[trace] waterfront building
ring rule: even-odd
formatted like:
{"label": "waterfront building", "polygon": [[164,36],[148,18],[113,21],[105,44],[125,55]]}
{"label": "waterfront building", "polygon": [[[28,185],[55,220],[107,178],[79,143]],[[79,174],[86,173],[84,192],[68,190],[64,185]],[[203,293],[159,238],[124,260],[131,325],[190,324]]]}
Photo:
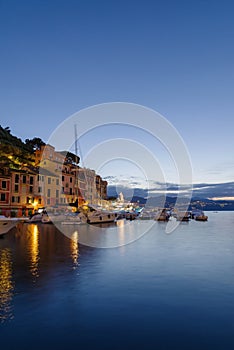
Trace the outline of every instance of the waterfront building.
{"label": "waterfront building", "polygon": [[9,173],[9,169],[6,167],[2,168],[0,168],[0,215],[10,216],[10,205],[11,187],[11,179]]}
{"label": "waterfront building", "polygon": [[100,199],[107,199],[107,182],[102,180],[100,176],[96,174],[94,170],[87,168],[83,168],[79,166],[79,157],[70,152],[64,151],[56,151],[54,147],[50,145],[45,145],[35,152],[36,165],[40,168],[40,173],[43,169],[53,173],[59,176],[60,190],[60,195],[56,202],[62,205],[69,203],[75,203],[79,206],[86,202],[97,204]]}
{"label": "waterfront building", "polygon": [[102,200],[107,198],[107,182],[102,180],[100,176],[96,174],[94,170],[79,167],[79,157],[69,152],[64,151],[60,152],[56,151],[54,147],[50,145],[46,145],[35,151],[35,162],[34,166],[23,165],[18,169],[10,169],[6,167],[1,168],[0,175],[0,214],[8,216],[27,216],[42,208],[52,209],[57,208],[62,209],[66,209],[69,203],[74,203],[78,206],[86,202],[97,204]]}

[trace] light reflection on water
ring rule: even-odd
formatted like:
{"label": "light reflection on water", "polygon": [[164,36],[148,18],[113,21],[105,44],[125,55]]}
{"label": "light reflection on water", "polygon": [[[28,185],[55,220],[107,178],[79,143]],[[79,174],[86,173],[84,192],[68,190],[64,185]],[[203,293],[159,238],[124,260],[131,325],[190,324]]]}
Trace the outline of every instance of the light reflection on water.
{"label": "light reflection on water", "polygon": [[79,254],[78,245],[78,232],[76,229],[71,236],[70,246],[71,250],[71,256],[73,261],[74,267],[74,269],[78,267],[78,258]]}
{"label": "light reflection on water", "polygon": [[[205,223],[191,220],[188,224],[181,224],[171,236],[165,233],[165,223],[156,223],[149,232],[133,243],[113,249],[98,249],[81,244],[81,237],[88,242],[92,239],[95,244],[100,240],[102,247],[124,242],[127,234],[128,242],[140,235],[140,231],[145,232],[149,225],[145,221],[119,222],[114,226],[93,227],[89,225],[69,227],[70,239],[59,231],[52,225],[24,225],[22,232],[14,231],[6,235],[0,243],[0,290],[1,294],[0,305],[2,326],[1,345],[7,344],[6,348],[14,349],[21,345],[26,349],[50,350],[52,344],[59,343],[62,349],[73,349],[77,346],[78,334],[80,349],[110,348],[117,341],[116,349],[122,349],[123,339],[128,341],[125,349],[147,348],[147,339],[151,340],[153,349],[159,348],[187,350],[189,345],[190,350],[204,349],[209,350],[232,349],[234,344],[233,327],[234,323],[233,308],[234,282],[233,278],[234,260],[233,213],[209,214],[209,221]],[[14,327],[14,337],[10,336]],[[23,332],[27,328],[27,337]],[[107,334],[110,342],[106,341]]]}
{"label": "light reflection on water", "polygon": [[39,263],[40,257],[39,252],[40,254],[39,247],[39,230],[37,225],[35,224],[34,224],[27,225],[27,234],[28,244],[27,249],[28,247],[28,253],[30,261],[30,270],[32,275],[35,279],[39,277]]}
{"label": "light reflection on water", "polygon": [[5,320],[13,318],[13,313],[12,300],[14,288],[12,280],[12,258],[11,251],[7,248],[0,251],[0,322],[4,322]]}
{"label": "light reflection on water", "polygon": [[56,224],[57,227],[66,237],[71,238],[74,232],[78,230],[79,236],[79,243],[90,247],[99,248],[114,248],[123,246],[134,242],[139,239],[143,236],[155,225],[156,225],[156,221],[152,220],[144,221],[135,221],[137,222],[123,220],[119,220],[114,223],[107,223],[91,225],[72,225],[66,225]]}

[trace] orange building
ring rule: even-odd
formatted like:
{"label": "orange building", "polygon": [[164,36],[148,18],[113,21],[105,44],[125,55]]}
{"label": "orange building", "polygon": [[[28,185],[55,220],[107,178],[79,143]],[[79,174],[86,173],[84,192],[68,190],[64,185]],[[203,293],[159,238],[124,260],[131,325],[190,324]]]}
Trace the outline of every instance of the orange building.
{"label": "orange building", "polygon": [[0,171],[0,215],[10,216],[11,212],[10,205],[11,185],[11,180],[8,168],[1,168]]}
{"label": "orange building", "polygon": [[75,203],[79,206],[88,201],[89,203],[100,204],[100,200],[106,199],[107,187],[107,182],[102,180],[100,176],[96,174],[94,170],[78,167],[79,157],[69,152],[57,152],[54,147],[50,145],[42,146],[41,150],[36,150],[35,155],[35,167],[30,167],[26,166],[21,169],[9,169],[5,168],[0,170],[0,214],[10,216],[27,216],[32,213],[41,208],[66,208],[69,203]]}

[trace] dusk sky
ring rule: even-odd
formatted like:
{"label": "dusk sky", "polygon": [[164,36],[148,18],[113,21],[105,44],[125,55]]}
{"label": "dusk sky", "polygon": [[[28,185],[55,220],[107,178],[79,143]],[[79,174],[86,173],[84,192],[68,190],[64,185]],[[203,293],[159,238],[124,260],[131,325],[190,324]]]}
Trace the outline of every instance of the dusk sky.
{"label": "dusk sky", "polygon": [[[4,127],[9,126],[12,134],[24,139],[38,136],[46,142],[57,126],[78,111],[97,104],[113,102],[128,102],[142,105],[156,111],[169,121],[180,134],[186,145],[191,158],[194,173],[193,182],[225,182],[234,180],[234,29],[234,1],[197,0],[193,1],[121,1],[58,0],[54,1],[32,0],[0,0],[0,47],[1,51],[0,80],[0,124]],[[92,147],[95,146],[96,135],[92,133]],[[120,136],[124,134],[124,130],[114,129]],[[100,140],[100,134],[97,142],[104,141],[105,137]]]}

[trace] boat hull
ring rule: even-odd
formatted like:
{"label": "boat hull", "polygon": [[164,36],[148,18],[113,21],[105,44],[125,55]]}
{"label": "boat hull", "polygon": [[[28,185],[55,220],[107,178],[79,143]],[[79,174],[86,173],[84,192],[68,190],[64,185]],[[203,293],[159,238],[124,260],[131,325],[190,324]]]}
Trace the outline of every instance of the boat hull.
{"label": "boat hull", "polygon": [[8,232],[18,224],[20,220],[16,218],[8,218],[4,219],[0,219],[0,236],[6,234]]}
{"label": "boat hull", "polygon": [[116,214],[112,213],[108,214],[99,213],[101,214],[88,215],[87,217],[87,221],[85,221],[89,224],[95,224],[106,223],[113,222],[115,221],[117,217]]}

